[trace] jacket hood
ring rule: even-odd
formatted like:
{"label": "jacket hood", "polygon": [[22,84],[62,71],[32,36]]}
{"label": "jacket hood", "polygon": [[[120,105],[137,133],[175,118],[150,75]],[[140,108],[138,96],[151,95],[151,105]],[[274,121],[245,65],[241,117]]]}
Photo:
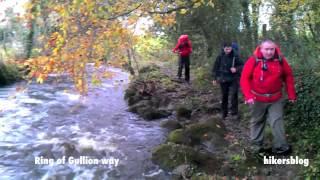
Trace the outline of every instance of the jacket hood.
{"label": "jacket hood", "polygon": [[189,39],[188,35],[184,34],[180,36],[178,40],[179,43],[186,42],[190,41],[189,40]]}
{"label": "jacket hood", "polygon": [[[260,59],[264,58],[263,57],[262,52],[261,54],[261,49],[260,45],[258,46],[257,46],[253,54],[255,56]],[[276,45],[275,51],[274,58],[277,59],[281,56],[282,56],[282,53],[278,45]]]}

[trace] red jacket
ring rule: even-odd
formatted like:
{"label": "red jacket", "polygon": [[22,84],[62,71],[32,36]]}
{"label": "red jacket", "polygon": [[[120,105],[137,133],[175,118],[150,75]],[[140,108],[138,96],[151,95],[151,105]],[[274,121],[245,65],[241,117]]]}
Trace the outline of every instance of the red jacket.
{"label": "red jacket", "polygon": [[191,42],[188,37],[188,35],[181,35],[178,40],[178,42],[173,50],[174,53],[178,51],[179,53],[182,57],[186,57],[190,55],[192,52],[192,47]]}
{"label": "red jacket", "polygon": [[[257,101],[262,102],[274,102],[278,100],[282,97],[282,86],[284,81],[286,87],[286,91],[288,95],[289,100],[296,100],[296,94],[294,84],[294,80],[293,76],[292,71],[286,59],[281,56],[281,52],[279,48],[276,48],[275,58],[270,60],[266,61],[267,66],[267,70],[262,70],[262,61],[256,62],[256,58],[261,60],[263,57],[260,51],[260,46],[255,51],[253,55],[247,61],[244,66],[241,77],[240,82],[241,88],[246,100],[253,98]],[[282,62],[279,61],[279,57],[282,57]]]}

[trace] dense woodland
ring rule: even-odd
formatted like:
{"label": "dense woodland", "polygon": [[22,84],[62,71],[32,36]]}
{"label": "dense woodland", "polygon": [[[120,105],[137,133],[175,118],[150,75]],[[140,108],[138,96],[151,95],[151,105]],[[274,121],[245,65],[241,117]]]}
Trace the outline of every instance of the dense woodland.
{"label": "dense woodland", "polygon": [[[4,13],[4,17],[0,26],[0,37],[1,83],[6,84],[8,79],[16,79],[9,74],[16,74],[16,68],[11,64],[28,67],[30,72],[23,78],[34,79],[40,83],[46,80],[49,73],[71,73],[75,86],[80,92],[85,94],[89,77],[92,83],[99,84],[102,78],[109,77],[110,73],[103,71],[97,67],[105,63],[126,68],[133,74],[137,74],[137,70],[146,64],[151,63],[175,60],[176,56],[171,53],[172,48],[181,34],[188,34],[193,44],[192,65],[192,71],[195,75],[196,81],[203,88],[210,88],[211,84],[210,69],[215,58],[221,50],[222,41],[236,41],[240,47],[240,54],[243,61],[247,59],[260,41],[265,38],[274,39],[280,46],[284,54],[294,69],[298,99],[296,104],[286,106],[286,122],[288,134],[292,134],[291,141],[295,143],[300,156],[309,158],[314,161],[305,170],[306,175],[315,175],[320,173],[320,102],[320,71],[319,67],[320,33],[320,3],[316,0],[192,0],[185,1],[179,0],[119,0],[115,1],[111,0],[31,0],[24,6],[26,11],[23,15],[15,12],[13,8],[8,8]],[[151,22],[142,35],[138,33],[140,20]],[[89,62],[94,63],[97,68],[95,72],[88,74],[84,65]],[[261,22],[265,17],[269,17],[269,23]]]}

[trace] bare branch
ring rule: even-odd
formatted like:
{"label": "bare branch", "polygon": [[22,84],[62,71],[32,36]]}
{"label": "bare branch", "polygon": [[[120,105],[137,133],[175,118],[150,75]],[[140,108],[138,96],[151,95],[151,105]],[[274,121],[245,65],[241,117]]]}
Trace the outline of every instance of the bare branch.
{"label": "bare branch", "polygon": [[195,1],[197,2],[193,2],[190,4],[185,6],[181,6],[167,10],[168,11],[148,11],[149,14],[168,14],[184,9],[189,9],[193,7],[195,3],[201,2],[199,1]]}
{"label": "bare branch", "polygon": [[142,4],[139,4],[138,6],[128,11],[114,16],[107,19],[108,20],[114,20],[120,17],[128,15],[134,11],[141,7]]}

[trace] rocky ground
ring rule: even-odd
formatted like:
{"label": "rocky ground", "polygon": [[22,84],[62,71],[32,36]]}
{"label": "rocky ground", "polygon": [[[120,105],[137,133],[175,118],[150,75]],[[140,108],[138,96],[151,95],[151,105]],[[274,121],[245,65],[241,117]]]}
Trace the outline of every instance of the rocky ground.
{"label": "rocky ground", "polygon": [[[126,92],[125,98],[128,102],[130,111],[138,114],[147,120],[166,119],[162,121],[162,126],[168,128],[170,132],[165,142],[154,149],[152,160],[168,171],[172,172],[174,179],[208,179],[209,177],[234,176],[242,177],[261,176],[285,177],[291,179],[297,176],[299,166],[291,165],[263,165],[262,160],[247,152],[249,145],[248,138],[249,130],[248,125],[249,115],[247,106],[240,101],[241,120],[228,118],[222,121],[219,115],[220,109],[220,90],[218,86],[210,89],[201,90],[194,86],[195,80],[191,80],[191,84],[185,82],[176,78],[176,73],[174,67],[166,65],[160,66],[152,65],[141,69],[139,75],[133,79],[129,87]],[[266,132],[266,139],[271,139],[271,133],[269,129]]]}

